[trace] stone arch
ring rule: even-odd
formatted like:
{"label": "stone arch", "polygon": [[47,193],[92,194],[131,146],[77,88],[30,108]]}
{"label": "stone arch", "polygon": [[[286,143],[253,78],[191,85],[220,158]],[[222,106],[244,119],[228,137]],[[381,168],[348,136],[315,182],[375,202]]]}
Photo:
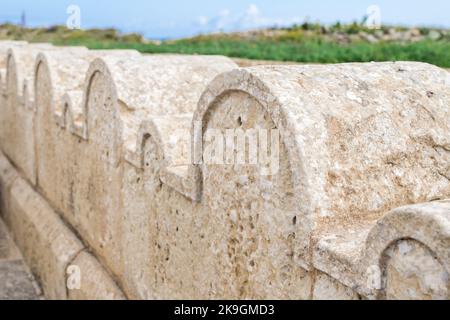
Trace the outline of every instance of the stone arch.
{"label": "stone arch", "polygon": [[38,178],[38,188],[61,214],[74,226],[78,225],[77,218],[74,213],[77,204],[74,199],[73,193],[74,183],[73,175],[77,170],[78,160],[76,156],[81,149],[79,145],[79,138],[73,135],[74,120],[74,112],[81,104],[80,96],[82,96],[80,88],[84,85],[85,73],[88,68],[89,55],[86,48],[72,48],[68,50],[43,51],[38,54],[34,65],[35,71],[35,103],[37,107],[35,114],[34,136],[36,140],[35,149],[37,159],[35,164]]}
{"label": "stone arch", "polygon": [[[279,298],[307,298],[303,294],[308,291],[309,277],[304,269],[299,267],[299,255],[307,254],[312,229],[309,216],[299,208],[298,203],[308,199],[306,188],[302,189],[304,184],[298,184],[302,174],[301,157],[292,135],[289,125],[289,116],[285,114],[277,97],[266,83],[247,70],[239,69],[218,76],[208,87],[200,100],[198,109],[194,115],[194,125],[203,127],[200,136],[194,126],[192,130],[195,152],[195,160],[202,156],[205,145],[205,132],[212,124],[213,128],[223,130],[241,128],[245,129],[258,128],[269,130],[280,130],[280,159],[281,167],[278,172],[268,177],[263,177],[258,171],[244,165],[237,169],[226,165],[217,170],[206,164],[195,165],[202,173],[200,180],[202,184],[202,203],[211,210],[210,214],[214,216],[209,225],[216,223],[220,227],[215,234],[210,235],[214,246],[227,248],[221,256],[227,257],[224,267],[226,279],[219,280],[217,286],[227,296],[250,298],[274,297]],[[276,259],[266,260],[273,250],[279,251]],[[307,269],[308,263],[304,259],[303,265]],[[271,188],[262,187],[273,184]]]}
{"label": "stone arch", "polygon": [[[115,82],[110,72],[107,64],[101,59],[95,59],[91,64],[89,68],[86,84],[85,94],[81,112],[85,125],[85,131],[87,139],[90,140],[96,137],[96,134],[101,134],[101,130],[109,131],[111,144],[108,147],[112,150],[105,151],[113,153],[106,157],[110,158],[116,168],[121,160],[122,151],[120,149],[123,129],[123,125],[120,117],[118,105],[119,101],[116,88]],[[103,102],[92,106],[91,97],[98,94],[94,99],[103,99]],[[92,140],[92,144],[98,142]],[[99,128],[100,124],[104,127]]]}
{"label": "stone arch", "polygon": [[[19,84],[19,78],[14,51],[11,49],[9,49],[7,55],[6,64],[7,68],[6,79],[5,78],[6,91],[7,95],[10,96],[11,94],[15,94],[16,96],[20,96],[19,89],[20,85]],[[14,92],[12,92],[12,89],[14,89]]]}
{"label": "stone arch", "polygon": [[77,114],[77,119],[72,124],[72,128],[81,139],[72,139],[70,154],[71,160],[77,170],[72,170],[70,180],[70,196],[74,205],[74,214],[79,231],[87,240],[97,254],[110,257],[113,265],[119,269],[122,268],[122,258],[120,250],[121,235],[119,222],[121,212],[117,209],[122,207],[121,188],[122,168],[121,164],[122,152],[122,135],[123,125],[119,118],[118,103],[116,88],[106,63],[100,59],[96,59],[90,65],[86,79],[81,107],[74,112],[75,107],[72,105],[71,111]]}
{"label": "stone arch", "polygon": [[[450,243],[450,223],[449,216],[450,210],[449,201],[439,201],[403,207],[393,210],[380,220],[371,230],[366,241],[361,266],[365,269],[361,273],[367,276],[367,270],[372,267],[379,268],[382,276],[379,283],[372,287],[368,286],[369,296],[378,297],[385,297],[389,289],[386,285],[386,277],[389,277],[389,261],[394,258],[391,270],[400,270],[395,285],[398,289],[408,281],[406,273],[414,274],[414,260],[435,261],[436,265],[424,263],[417,267],[419,271],[416,276],[423,276],[435,272],[439,266],[442,274],[446,274],[447,278],[441,278],[445,283],[437,284],[441,288],[446,286],[446,294],[448,295],[450,267],[450,254],[448,250]],[[421,291],[416,290],[411,298],[418,297],[442,298],[443,290],[439,290],[434,297],[432,288],[421,288]],[[406,294],[398,298],[408,298]],[[409,263],[404,265],[405,261]]]}
{"label": "stone arch", "polygon": [[149,120],[147,121],[143,121],[140,126],[137,134],[137,138],[133,145],[127,146],[129,147],[126,151],[125,158],[132,164],[137,168],[144,169],[145,167],[145,147],[150,138],[157,147],[155,156],[160,160],[164,160],[164,152],[162,147],[163,145],[161,138],[160,133],[158,129],[155,125],[153,121]]}
{"label": "stone arch", "polygon": [[58,124],[61,128],[67,128],[67,127],[71,128],[71,124],[73,123],[73,115],[72,117],[73,112],[70,109],[70,103],[63,98],[62,101],[60,111],[55,114],[56,120]]}
{"label": "stone arch", "polygon": [[34,88],[30,84],[34,75],[33,65],[36,51],[32,49],[28,50],[21,48],[9,48],[7,56],[6,93],[6,107],[3,111],[6,128],[4,127],[5,137],[9,137],[4,141],[4,151],[11,160],[24,174],[26,178],[30,183],[35,184],[36,174],[34,164],[35,161],[33,128],[34,124]]}
{"label": "stone arch", "polygon": [[2,117],[4,120],[4,128],[2,128],[5,137],[2,148],[6,155],[13,158],[13,148],[11,139],[14,135],[15,130],[16,126],[16,119],[17,109],[19,106],[19,93],[18,89],[19,85],[18,80],[16,64],[12,50],[8,50],[6,61],[5,89],[5,104],[2,111]]}
{"label": "stone arch", "polygon": [[392,300],[398,299],[403,300],[427,300],[431,299],[435,300],[446,299],[450,298],[450,281],[449,274],[440,260],[433,251],[421,242],[411,238],[406,238],[398,240],[387,247],[383,252],[380,263],[382,272],[381,289],[378,298]]}
{"label": "stone arch", "polygon": [[[130,201],[124,201],[123,212],[124,221],[123,226],[124,234],[123,238],[124,266],[124,271],[127,275],[126,280],[126,286],[132,288],[133,298],[146,299],[151,299],[161,295],[159,283],[161,276],[159,272],[161,263],[165,258],[161,253],[162,247],[160,243],[161,238],[158,226],[164,218],[164,214],[159,213],[157,199],[160,195],[162,186],[160,179],[160,172],[163,168],[163,156],[159,134],[151,121],[144,121],[140,126],[133,150],[127,149],[125,156],[127,161],[124,165],[124,181],[122,193],[124,198]],[[134,250],[128,250],[131,246]]]}
{"label": "stone arch", "polygon": [[62,102],[63,108],[61,116],[57,116],[59,125],[65,128],[75,135],[85,140],[87,139],[86,130],[86,126],[82,112],[82,107],[83,103],[84,95],[83,91],[79,90],[71,90],[73,91],[66,92],[62,98]]}
{"label": "stone arch", "polygon": [[[198,162],[200,156],[203,151],[202,142],[202,137],[198,137],[198,131],[195,126],[201,123],[202,127],[206,115],[211,106],[226,94],[234,92],[241,92],[254,98],[259,103],[280,132],[280,138],[286,149],[294,186],[294,194],[301,206],[300,213],[304,215],[297,218],[301,226],[297,236],[298,243],[301,254],[308,252],[310,238],[314,223],[313,213],[309,211],[310,196],[306,185],[302,154],[295,140],[294,124],[295,120],[290,118],[279,99],[276,93],[271,90],[269,84],[257,76],[253,74],[251,69],[236,69],[234,70],[217,76],[210,84],[201,96],[197,109],[193,117],[193,125],[191,133],[192,136],[194,152],[193,151],[194,163]],[[299,260],[303,267],[309,268],[309,257]],[[194,165],[200,173],[202,167]]]}
{"label": "stone arch", "polygon": [[56,144],[54,140],[55,138],[52,131],[54,130],[53,116],[54,102],[53,83],[51,73],[45,57],[39,56],[36,61],[35,71],[34,86],[35,92],[41,92],[46,94],[37,94],[35,102],[36,107],[34,131],[35,141],[35,149],[36,159],[35,163],[36,169],[36,183],[39,188],[41,183],[45,183],[42,189],[45,195],[54,194],[52,188],[57,180],[55,177],[46,177],[42,179],[40,175],[53,174],[54,170],[48,171],[40,167],[46,165],[48,161],[55,161]]}

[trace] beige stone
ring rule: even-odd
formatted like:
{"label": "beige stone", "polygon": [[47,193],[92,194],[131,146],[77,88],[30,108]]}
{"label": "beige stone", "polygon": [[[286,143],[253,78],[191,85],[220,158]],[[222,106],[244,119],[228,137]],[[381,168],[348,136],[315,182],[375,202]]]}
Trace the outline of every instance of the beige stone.
{"label": "beige stone", "polygon": [[11,225],[16,243],[23,254],[26,262],[38,279],[42,284],[45,295],[51,299],[66,299],[65,273],[67,264],[78,254],[83,247],[79,240],[72,234],[43,199],[37,194],[33,190],[23,179],[18,178],[15,182],[11,189],[11,201],[10,205],[11,217]]}
{"label": "beige stone", "polygon": [[[447,88],[450,81],[448,72],[432,66],[416,63],[383,63],[379,64],[353,64],[326,66],[283,66],[261,67],[237,70],[222,75],[210,84],[201,99],[194,120],[202,121],[213,128],[227,128],[241,124],[245,127],[276,127],[281,131],[282,142],[279,183],[268,190],[262,176],[254,172],[249,180],[255,182],[249,187],[244,184],[242,193],[238,193],[241,175],[250,177],[245,168],[203,165],[203,201],[215,200],[207,205],[220,217],[246,214],[252,225],[258,226],[251,219],[260,216],[265,218],[258,224],[266,229],[255,232],[259,236],[268,236],[271,245],[276,246],[277,258],[283,257],[280,245],[294,233],[292,249],[297,263],[307,268],[312,265],[331,275],[348,286],[363,291],[364,284],[357,280],[361,273],[360,264],[364,242],[373,225],[389,210],[401,205],[436,199],[444,199],[450,196],[450,184],[445,174],[449,161],[448,137],[449,97]],[[269,230],[280,232],[280,242],[275,241]],[[262,258],[270,256],[271,263],[277,260],[268,254],[261,254]],[[242,209],[253,194],[255,200]],[[291,196],[291,207],[286,206]],[[224,233],[213,233],[219,237]],[[279,266],[269,270],[280,270]],[[294,218],[296,223],[289,227]]]}
{"label": "beige stone", "polygon": [[314,286],[313,299],[316,300],[359,300],[358,294],[350,288],[345,286],[329,276],[323,273],[319,272],[316,276]]}
{"label": "beige stone", "polygon": [[4,221],[9,224],[11,220],[11,211],[9,206],[11,197],[11,188],[16,179],[20,176],[18,174],[5,156],[0,152],[0,195],[1,199],[0,208],[0,213]]}
{"label": "beige stone", "polygon": [[447,200],[402,207],[394,210],[381,219],[371,231],[367,238],[364,249],[364,255],[362,267],[367,269],[371,266],[379,266],[383,276],[379,288],[372,288],[371,296],[392,299],[449,299],[450,249],[450,201]]}
{"label": "beige stone", "polygon": [[[301,66],[260,66],[241,69],[225,57],[166,55],[141,55],[134,51],[94,51],[83,48],[55,48],[50,46],[4,43],[0,48],[10,47],[1,75],[8,78],[0,101],[1,115],[0,143],[5,157],[0,157],[1,207],[23,253],[51,298],[66,298],[67,266],[77,265],[83,273],[81,290],[69,290],[69,298],[76,299],[347,299],[448,299],[449,250],[450,182],[448,173],[450,160],[450,76],[447,71],[427,64],[410,62]],[[258,163],[236,163],[237,150],[223,156],[221,164],[208,162],[208,154],[215,146],[209,135],[261,132],[280,135],[269,141],[274,166]],[[52,232],[43,234],[44,225],[62,238],[61,246],[52,250]],[[263,147],[263,139],[253,144],[248,141],[244,155],[251,154],[252,146]],[[33,234],[25,240],[25,231]]]}
{"label": "beige stone", "polygon": [[[33,189],[28,182],[21,178],[5,157],[0,153],[0,173],[2,189],[2,212],[12,232],[16,242],[27,263],[40,282],[47,298],[56,299],[124,299],[124,295],[100,263],[91,255],[83,251],[84,245],[49,206],[45,200],[37,193]],[[68,285],[68,267],[76,265],[84,275],[79,291],[73,292]],[[9,257],[21,257],[13,245]]]}
{"label": "beige stone", "polygon": [[34,147],[33,123],[34,119],[34,64],[36,57],[40,50],[54,50],[52,46],[45,44],[32,44],[28,45],[15,45],[10,48],[7,53],[6,64],[7,68],[4,89],[4,93],[6,97],[3,109],[4,140],[2,144],[3,151],[24,175],[24,177],[34,185],[36,178]]}
{"label": "beige stone", "polygon": [[[69,283],[68,298],[71,300],[124,300],[125,298],[122,292],[95,258],[90,254],[84,251],[83,251],[68,265],[67,274],[67,282],[73,281],[73,288]],[[80,272],[78,279],[77,277],[77,272]],[[70,279],[71,275],[75,277],[74,279]]]}

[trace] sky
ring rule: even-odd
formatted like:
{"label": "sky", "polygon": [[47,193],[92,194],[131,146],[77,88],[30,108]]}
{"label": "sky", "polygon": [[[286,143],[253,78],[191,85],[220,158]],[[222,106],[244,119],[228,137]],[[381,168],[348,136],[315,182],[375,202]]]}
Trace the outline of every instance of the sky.
{"label": "sky", "polygon": [[0,23],[5,22],[20,23],[22,12],[25,12],[26,26],[47,26],[66,23],[70,16],[67,12],[68,6],[75,5],[80,9],[80,26],[84,29],[96,27],[100,28],[113,27],[125,32],[138,32],[151,39],[179,38],[207,32],[246,30],[271,26],[284,26],[307,21],[329,24],[338,21],[345,22],[360,21],[372,4],[379,8],[381,23],[388,24],[415,26],[423,26],[450,27],[450,1],[446,0],[311,0],[168,0],[41,0],[0,0]]}

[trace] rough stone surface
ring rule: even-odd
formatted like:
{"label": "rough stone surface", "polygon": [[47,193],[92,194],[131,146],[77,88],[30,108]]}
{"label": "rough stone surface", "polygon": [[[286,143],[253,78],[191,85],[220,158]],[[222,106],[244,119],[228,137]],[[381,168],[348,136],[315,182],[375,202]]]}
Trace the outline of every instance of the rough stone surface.
{"label": "rough stone surface", "polygon": [[[3,216],[8,218],[9,226],[13,231],[19,247],[24,254],[26,262],[41,283],[46,297],[52,299],[113,299],[124,299],[123,294],[95,258],[82,251],[84,247],[77,238],[48,206],[38,193],[34,192],[27,182],[20,178],[8,161],[4,156],[0,154],[0,170],[3,174],[2,185],[8,185],[7,192],[2,194],[2,203],[5,203],[5,193],[9,198],[8,214]],[[5,299],[42,299],[41,294],[19,253],[12,240],[7,234],[6,228],[0,221],[0,253],[0,278],[5,278],[4,287],[0,286],[0,296]],[[84,275],[82,286],[76,292],[68,291],[67,280],[67,268],[75,263]]]}
{"label": "rough stone surface", "polygon": [[389,248],[385,253],[385,265],[386,271],[385,288],[386,286],[385,298],[405,300],[410,299],[419,300],[434,300],[438,299],[442,300],[450,298],[448,283],[449,283],[449,274],[432,251],[419,242],[412,240],[401,240]]}
{"label": "rough stone surface", "polygon": [[3,259],[9,256],[10,252],[8,251],[10,250],[9,245],[9,240],[7,236],[6,230],[4,226],[2,221],[0,219],[0,259]]}
{"label": "rough stone surface", "polygon": [[23,261],[21,256],[10,236],[2,220],[0,218],[0,300],[35,300],[42,299],[42,295],[39,287],[29,270]]}
{"label": "rough stone surface", "polygon": [[33,278],[22,261],[18,260],[12,261],[4,261],[0,260],[0,300],[38,300],[42,299],[39,293]]}
{"label": "rough stone surface", "polygon": [[372,290],[369,295],[381,298],[400,299],[449,299],[450,243],[450,201],[445,200],[428,203],[408,206],[395,209],[380,220],[367,237],[364,247],[364,255],[360,268],[367,270],[374,265],[380,268],[382,277],[377,290]]}
{"label": "rough stone surface", "polygon": [[125,297],[121,291],[106,272],[104,269],[92,255],[86,252],[82,252],[71,263],[68,267],[74,267],[78,269],[80,273],[80,282],[78,286],[74,288],[69,287],[68,298],[72,300],[124,300]]}
{"label": "rough stone surface", "polygon": [[[0,143],[3,154],[0,158],[0,184],[2,213],[29,265],[39,279],[48,298],[97,299],[179,299],[183,298],[262,299],[448,299],[449,273],[450,193],[450,73],[429,64],[407,62],[329,65],[284,65],[241,68],[225,57],[165,55],[141,55],[134,51],[90,51],[84,48],[65,48],[9,42],[0,44],[6,55],[2,74],[1,115]],[[208,133],[249,132],[256,129],[279,133],[279,139],[269,140],[269,146],[280,146],[275,168],[253,163],[238,164],[222,156],[222,165],[205,161],[217,141],[209,139]],[[67,267],[76,263],[82,270],[82,288],[66,292]]]}
{"label": "rough stone surface", "polygon": [[11,205],[10,209],[12,214],[11,223],[11,228],[14,233],[14,238],[19,248],[23,254],[26,262],[41,283],[46,296],[51,299],[66,299],[66,293],[65,274],[67,264],[81,251],[83,247],[81,243],[65,225],[59,219],[56,214],[39,195],[35,193],[25,181],[19,178],[12,187],[11,192]]}
{"label": "rough stone surface", "polygon": [[11,220],[11,212],[9,206],[11,196],[10,191],[13,184],[18,177],[19,176],[17,172],[10,163],[4,156],[3,154],[0,154],[0,195],[1,199],[0,208],[0,213],[2,217],[6,224],[10,224]]}
{"label": "rough stone surface", "polygon": [[316,277],[314,286],[313,299],[316,300],[358,300],[361,298],[350,288],[345,286],[329,276],[320,272]]}

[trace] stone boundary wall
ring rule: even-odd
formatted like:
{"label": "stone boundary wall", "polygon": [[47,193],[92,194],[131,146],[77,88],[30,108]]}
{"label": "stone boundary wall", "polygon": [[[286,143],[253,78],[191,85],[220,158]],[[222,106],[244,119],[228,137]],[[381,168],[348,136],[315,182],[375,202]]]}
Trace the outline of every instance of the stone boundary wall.
{"label": "stone boundary wall", "polygon": [[[217,56],[142,55],[134,51],[101,51],[19,42],[0,42],[0,180],[1,212],[27,262],[49,299],[450,299],[450,73],[431,65],[411,62],[327,65],[263,66],[240,68],[228,58]],[[229,130],[278,132],[280,140],[268,143],[278,147],[276,167],[226,161],[222,164],[206,162],[205,153],[219,140],[210,138],[209,132],[228,134]]]}

